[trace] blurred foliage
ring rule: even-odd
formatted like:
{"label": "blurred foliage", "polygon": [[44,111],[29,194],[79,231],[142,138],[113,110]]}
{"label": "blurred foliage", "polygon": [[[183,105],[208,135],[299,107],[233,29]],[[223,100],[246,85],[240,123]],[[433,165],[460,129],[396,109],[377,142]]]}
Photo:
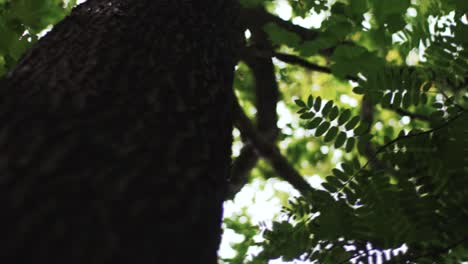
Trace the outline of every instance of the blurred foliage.
{"label": "blurred foliage", "polygon": [[14,66],[25,51],[37,40],[39,35],[50,26],[61,20],[71,9],[75,4],[75,0],[66,1],[60,0],[0,0],[0,76],[4,75],[8,69]]}
{"label": "blurred foliage", "polygon": [[255,244],[254,237],[258,232],[258,227],[252,224],[250,219],[246,216],[245,210],[242,215],[237,215],[230,218],[226,218],[224,221],[225,228],[233,230],[234,232],[242,234],[244,238],[242,242],[240,243],[233,244],[232,247],[236,252],[236,256],[230,258],[226,258],[222,261],[226,263],[237,264],[244,264],[244,258],[248,251],[250,246],[252,246]]}
{"label": "blurred foliage", "polygon": [[[244,237],[243,242],[231,245],[238,255],[222,259],[226,263],[265,263],[273,259],[309,261],[313,263],[416,263],[457,263],[468,260],[468,205],[468,118],[466,111],[468,104],[467,82],[468,60],[466,45],[468,41],[467,22],[468,3],[464,0],[286,0],[291,9],[291,18],[307,18],[321,14],[324,18],[315,40],[302,40],[298,34],[270,23],[263,28],[278,51],[296,55],[311,62],[330,68],[331,74],[315,72],[274,60],[281,98],[278,104],[280,134],[277,142],[281,151],[305,178],[322,177],[322,186],[306,196],[287,197],[284,191],[274,191],[275,196],[285,205],[278,220],[260,229],[245,210],[225,220],[225,227]],[[0,0],[0,76],[12,68],[24,52],[52,25],[64,17],[74,5],[76,1],[48,0]],[[254,78],[246,65],[241,63],[236,67],[235,90],[242,106],[251,118],[255,115]],[[267,181],[278,176],[266,161],[261,160],[251,174],[253,178]],[[273,0],[239,0],[244,8],[264,7],[273,13],[278,2]],[[320,55],[320,51],[331,48],[333,53],[327,57]],[[251,248],[261,248],[261,253],[251,254]],[[242,145],[238,134],[234,146]]]}

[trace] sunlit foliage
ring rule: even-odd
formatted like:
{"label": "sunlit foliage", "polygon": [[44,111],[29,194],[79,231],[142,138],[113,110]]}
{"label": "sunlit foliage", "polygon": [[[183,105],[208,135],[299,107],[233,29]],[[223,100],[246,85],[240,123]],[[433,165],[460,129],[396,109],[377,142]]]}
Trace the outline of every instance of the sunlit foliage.
{"label": "sunlit foliage", "polygon": [[[292,198],[284,208],[284,218],[263,231],[263,240],[257,244],[264,249],[251,263],[264,263],[269,259],[281,258],[285,260],[301,259],[317,263],[376,263],[385,261],[389,263],[457,263],[468,258],[468,232],[466,226],[468,215],[468,139],[467,92],[468,58],[466,50],[467,23],[466,13],[468,5],[465,1],[382,1],[350,0],[329,2],[327,17],[319,30],[321,34],[316,40],[304,41],[296,34],[272,24],[265,26],[271,40],[281,48],[286,46],[305,59],[310,59],[324,49],[333,48],[333,52],[326,64],[337,79],[351,81],[352,91],[339,91],[335,97],[325,96],[321,93],[338,86],[321,86],[317,91],[287,94],[303,98],[295,100],[297,115],[301,119],[300,126],[310,132],[311,140],[331,149],[342,149],[346,152],[335,168],[325,169],[320,165],[324,160],[311,159],[307,149],[302,150],[318,174],[324,178],[323,189],[313,191],[307,196]],[[294,16],[306,16],[314,13],[320,1],[290,1]],[[338,98],[339,94],[361,95],[361,106],[357,108],[344,107]],[[284,101],[288,103],[294,98],[283,96]]]}

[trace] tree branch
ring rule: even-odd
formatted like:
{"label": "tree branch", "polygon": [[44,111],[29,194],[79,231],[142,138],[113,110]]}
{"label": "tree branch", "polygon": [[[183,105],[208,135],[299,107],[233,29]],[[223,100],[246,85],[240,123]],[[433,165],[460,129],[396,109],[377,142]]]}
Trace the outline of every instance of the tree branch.
{"label": "tree branch", "polygon": [[[278,85],[276,79],[274,66],[271,57],[245,57],[244,60],[252,72],[255,84],[255,105],[257,109],[256,119],[256,123],[258,130],[262,137],[272,142],[275,140],[278,134],[276,107],[279,95],[278,92]],[[246,142],[245,146],[241,149],[241,153],[233,163],[231,173],[231,180],[228,191],[228,199],[232,199],[242,188],[248,181],[249,173],[255,166],[258,160],[258,155],[254,150],[250,143]],[[252,38],[254,45],[260,48],[271,50],[272,47],[265,32],[259,28],[252,28]]]}
{"label": "tree branch", "polygon": [[[310,62],[298,56],[297,56],[290,54],[274,52],[272,56],[286,63],[300,66],[310,70],[325,73],[332,74],[332,70],[330,68],[318,65]],[[356,82],[359,80],[357,77],[351,76],[346,76],[346,79],[351,80]]]}
{"label": "tree branch", "polygon": [[[318,65],[310,62],[298,56],[290,54],[270,51],[260,50],[250,47],[244,49],[241,53],[242,53],[241,57],[245,60],[256,58],[269,58],[274,57],[279,60],[286,63],[300,66],[309,70],[323,73],[332,74],[332,72],[330,68]],[[359,78],[352,76],[346,76],[346,79],[358,82]]]}
{"label": "tree branch", "polygon": [[272,56],[286,63],[292,64],[294,65],[298,65],[310,70],[325,73],[331,74],[332,73],[330,68],[329,68],[312,63],[298,56],[293,55],[284,53],[275,52],[271,54],[273,55]]}
{"label": "tree branch", "polygon": [[292,166],[286,158],[282,155],[277,147],[264,139],[258,133],[249,119],[236,101],[234,106],[235,110],[235,125],[245,137],[249,139],[252,144],[263,158],[269,161],[272,166],[277,172],[279,176],[288,182],[304,196],[307,197],[314,190],[307,182]]}
{"label": "tree branch", "polygon": [[399,108],[393,110],[397,113],[402,116],[409,116],[410,118],[417,119],[425,121],[429,121],[430,120],[428,116],[421,114],[410,112],[406,110]]}
{"label": "tree branch", "polygon": [[441,129],[445,127],[451,123],[452,122],[459,118],[464,114],[467,112],[462,111],[457,115],[448,120],[444,123],[432,129],[418,133],[405,135],[404,136],[400,136],[394,139],[380,147],[378,149],[375,154],[378,154],[385,150],[388,146],[392,145],[397,142],[401,140],[419,136],[421,135],[428,134],[432,133]]}
{"label": "tree branch", "polygon": [[227,190],[226,200],[230,200],[234,198],[237,193],[241,190],[248,181],[250,173],[257,163],[258,159],[258,155],[254,147],[248,143],[242,147],[240,154],[234,161],[231,167],[231,175],[230,180],[228,186],[228,192]]}
{"label": "tree branch", "polygon": [[[255,105],[257,109],[256,119],[259,132],[270,140],[275,140],[278,133],[276,108],[279,97],[278,90],[278,85],[276,79],[274,66],[271,57],[245,57],[244,60],[251,70],[255,81]],[[271,50],[273,49],[266,33],[261,28],[254,28],[252,34],[252,39],[256,48],[263,50]]]}
{"label": "tree branch", "polygon": [[[296,25],[288,21],[286,21],[268,12],[262,8],[242,8],[240,13],[240,20],[244,29],[259,28],[263,30],[263,26],[269,23],[273,23],[282,28],[291,32],[293,32],[300,36],[303,41],[311,41],[317,39],[320,33],[317,30],[309,29]],[[328,57],[332,55],[335,48],[331,47],[332,48],[323,49],[318,52],[323,55]]]}
{"label": "tree branch", "polygon": [[268,12],[262,8],[242,8],[240,14],[240,19],[242,24],[245,29],[253,27],[262,28],[265,24],[270,23],[274,23],[282,28],[295,33],[299,35],[303,40],[314,40],[319,36],[319,32],[315,30],[309,29],[293,24],[278,17]]}

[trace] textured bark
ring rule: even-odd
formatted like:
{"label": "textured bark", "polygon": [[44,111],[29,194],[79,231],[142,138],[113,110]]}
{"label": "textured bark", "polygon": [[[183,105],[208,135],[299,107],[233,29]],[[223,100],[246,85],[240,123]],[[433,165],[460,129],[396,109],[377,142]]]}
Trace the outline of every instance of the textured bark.
{"label": "textured bark", "polygon": [[0,263],[216,263],[216,254],[221,232],[222,205],[229,169],[232,120],[231,108],[232,97],[231,84],[239,34],[234,25],[237,8],[234,1],[90,0],[77,8],[34,46],[3,82],[0,92],[0,203],[2,214],[0,221]]}

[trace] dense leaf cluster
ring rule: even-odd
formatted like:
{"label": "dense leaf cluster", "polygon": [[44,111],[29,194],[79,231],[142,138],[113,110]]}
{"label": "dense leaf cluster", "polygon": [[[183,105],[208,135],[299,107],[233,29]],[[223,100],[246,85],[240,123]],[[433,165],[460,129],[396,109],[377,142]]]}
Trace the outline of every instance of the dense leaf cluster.
{"label": "dense leaf cluster", "polygon": [[[298,106],[303,107],[297,112],[300,114],[300,118],[310,120],[304,125],[308,129],[313,129],[315,137],[320,137],[324,135],[323,141],[326,142],[334,141],[334,147],[337,148],[344,146],[346,152],[351,152],[355,146],[356,141],[361,142],[358,145],[360,150],[364,151],[365,144],[369,141],[369,137],[363,134],[367,131],[368,125],[364,122],[360,122],[360,116],[352,116],[350,109],[345,109],[340,111],[339,107],[334,105],[332,100],[327,101],[322,108],[322,100],[320,96],[314,99],[312,96],[308,96],[307,104],[298,98],[295,102]],[[352,134],[352,136],[348,136],[348,134]]]}

